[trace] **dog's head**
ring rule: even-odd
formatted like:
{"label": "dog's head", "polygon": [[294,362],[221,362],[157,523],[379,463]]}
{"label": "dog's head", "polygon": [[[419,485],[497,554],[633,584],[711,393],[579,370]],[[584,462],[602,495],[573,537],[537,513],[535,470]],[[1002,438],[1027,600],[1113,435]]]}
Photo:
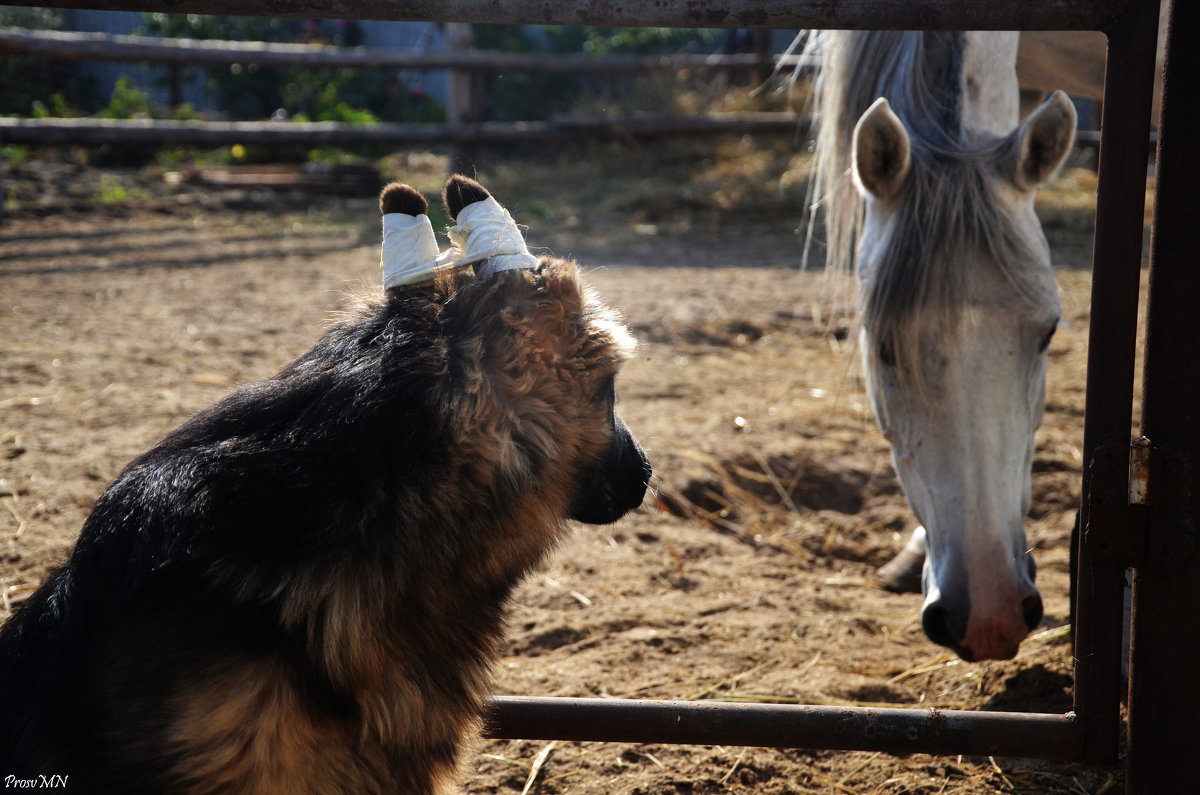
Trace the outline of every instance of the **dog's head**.
{"label": "dog's head", "polygon": [[[541,503],[562,515],[592,524],[612,523],[641,503],[652,471],[645,455],[617,412],[615,381],[620,365],[632,355],[637,345],[617,315],[581,281],[577,266],[568,260],[531,255],[509,214],[476,181],[455,174],[447,182],[442,195],[448,213],[457,223],[449,232],[456,246],[426,265],[430,276],[407,275],[395,290],[432,289],[441,305],[446,338],[452,346],[448,415],[457,426],[455,435],[467,449],[463,459],[479,462],[473,476],[497,495],[537,494]],[[407,186],[392,184],[380,196],[383,213],[424,211],[424,198]]]}

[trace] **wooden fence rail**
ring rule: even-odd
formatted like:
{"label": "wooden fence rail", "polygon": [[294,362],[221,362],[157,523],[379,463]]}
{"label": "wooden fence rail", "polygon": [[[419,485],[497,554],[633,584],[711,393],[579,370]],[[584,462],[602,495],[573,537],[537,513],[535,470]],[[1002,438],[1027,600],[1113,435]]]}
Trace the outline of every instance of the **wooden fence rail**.
{"label": "wooden fence rail", "polygon": [[844,28],[1023,30],[1111,30],[1127,11],[1131,0],[1011,0],[966,3],[961,0],[704,0],[655,0],[651,2],[598,2],[594,0],[339,0],[335,3],[323,0],[134,0],[11,0],[10,4],[47,7],[208,14],[427,21],[496,24],[650,26],[697,28],[795,29]]}
{"label": "wooden fence rail", "polygon": [[[634,138],[731,134],[798,135],[809,125],[793,113],[708,114],[700,117],[660,114],[531,122],[482,122],[482,93],[465,89],[482,72],[594,73],[614,75],[667,71],[771,71],[776,61],[771,53],[642,55],[524,54],[470,50],[465,46],[436,53],[300,44],[162,38],[112,34],[46,31],[0,27],[0,53],[82,61],[145,62],[181,66],[225,66],[238,63],[325,68],[451,70],[451,95],[448,124],[389,124],[357,125],[327,122],[202,122],[198,121],[0,118],[0,142],[41,145],[109,145],[114,144],[218,146],[236,143],[270,145],[452,144],[458,153],[478,143],[545,141],[585,136]],[[780,59],[781,66],[789,69],[808,61],[798,55]]]}
{"label": "wooden fence rail", "polygon": [[[426,70],[445,69],[498,72],[639,74],[655,71],[703,70],[740,71],[771,70],[776,59],[752,53],[731,54],[609,55],[514,53],[475,50],[442,52],[408,52],[362,47],[352,48],[303,44],[183,39],[97,33],[46,31],[0,27],[0,53],[79,61],[141,62],[190,66],[223,66],[238,63],[254,63],[260,66],[298,66],[319,68],[398,69]],[[790,69],[801,63],[816,66],[816,59],[790,56],[779,59],[782,67]]]}
{"label": "wooden fence rail", "polygon": [[360,145],[369,144],[515,142],[544,141],[585,136],[641,138],[658,136],[744,134],[799,135],[807,129],[807,121],[791,113],[759,113],[755,114],[713,114],[705,116],[652,115],[529,122],[484,122],[472,124],[387,124],[360,125],[328,122],[212,122],[160,120],[52,119],[0,118],[0,143],[44,145],[83,144],[87,145],[132,144],[219,146],[234,143],[268,145]]}
{"label": "wooden fence rail", "polygon": [[[565,118],[548,121],[460,123],[448,124],[388,124],[360,125],[330,122],[211,122],[138,119],[122,120],[83,118],[32,119],[0,117],[0,144],[57,145],[101,145],[124,144],[191,146],[217,146],[233,144],[280,145],[296,144],[309,146],[547,142],[585,137],[646,138],[673,136],[744,135],[803,136],[810,127],[811,119],[786,112],[710,115],[698,116],[654,114],[600,118]],[[1075,145],[1093,150],[1099,146],[1100,134],[1093,131],[1078,131]],[[1151,147],[1156,143],[1157,134],[1150,134]]]}

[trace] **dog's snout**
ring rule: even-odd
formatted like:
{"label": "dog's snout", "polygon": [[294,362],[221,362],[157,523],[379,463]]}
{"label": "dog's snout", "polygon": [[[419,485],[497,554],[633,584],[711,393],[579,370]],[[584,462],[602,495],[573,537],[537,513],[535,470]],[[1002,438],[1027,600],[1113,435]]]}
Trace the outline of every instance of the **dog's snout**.
{"label": "dog's snout", "polygon": [[600,460],[581,477],[570,511],[571,518],[590,524],[610,524],[642,503],[652,472],[652,466],[641,447],[618,416],[615,416],[615,436]]}

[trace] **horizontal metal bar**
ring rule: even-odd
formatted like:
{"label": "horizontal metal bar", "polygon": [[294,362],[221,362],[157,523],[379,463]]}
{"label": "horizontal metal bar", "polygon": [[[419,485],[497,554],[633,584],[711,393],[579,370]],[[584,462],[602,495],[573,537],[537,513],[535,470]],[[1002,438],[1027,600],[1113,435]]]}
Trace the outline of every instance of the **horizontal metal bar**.
{"label": "horizontal metal bar", "polygon": [[210,14],[491,23],[506,24],[653,26],[672,27],[784,29],[806,28],[853,29],[1108,30],[1132,0],[1018,0],[965,2],[961,0],[716,0],[656,0],[652,2],[616,2],[612,0],[33,0],[5,4],[47,7]]}
{"label": "horizontal metal bar", "polygon": [[489,701],[485,734],[491,738],[803,748],[911,753],[987,755],[1068,761],[1079,759],[1083,752],[1082,731],[1074,715],[906,709],[637,700],[503,696]]}

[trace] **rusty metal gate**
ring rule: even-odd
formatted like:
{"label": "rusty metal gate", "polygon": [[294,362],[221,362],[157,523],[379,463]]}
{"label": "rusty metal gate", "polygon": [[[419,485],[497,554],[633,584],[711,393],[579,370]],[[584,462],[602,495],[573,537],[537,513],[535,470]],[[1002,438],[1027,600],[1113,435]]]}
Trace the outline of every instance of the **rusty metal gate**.
{"label": "rusty metal gate", "polygon": [[1200,491],[1200,329],[1200,264],[1194,237],[1200,230],[1200,159],[1191,149],[1200,138],[1200,2],[1171,1],[1159,132],[1141,425],[1146,440],[1137,447],[1149,474],[1145,496],[1129,499],[1130,438],[1144,206],[1159,0],[656,0],[652,2],[597,0],[36,0],[36,5],[76,8],[494,23],[763,28],[822,28],[1098,30],[1109,36],[1101,137],[1086,402],[1073,712],[1060,715],[986,712],[548,698],[498,697],[491,702],[490,737],[509,738],[738,745],[1016,756],[1115,765],[1120,749],[1122,595],[1125,568],[1134,567],[1134,612],[1128,705],[1127,788],[1133,793],[1196,791],[1193,754],[1200,737],[1200,679],[1192,671],[1200,661],[1200,570],[1195,521]]}

